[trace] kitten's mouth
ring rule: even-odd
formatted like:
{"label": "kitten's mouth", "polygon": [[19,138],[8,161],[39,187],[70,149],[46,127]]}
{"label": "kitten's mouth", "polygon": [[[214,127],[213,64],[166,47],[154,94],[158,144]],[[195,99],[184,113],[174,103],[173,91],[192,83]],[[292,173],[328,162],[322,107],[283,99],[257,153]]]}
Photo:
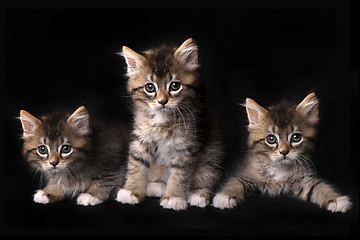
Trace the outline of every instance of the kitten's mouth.
{"label": "kitten's mouth", "polygon": [[288,158],[284,158],[279,160],[278,160],[280,164],[283,164],[288,165],[293,163],[294,162],[290,159]]}
{"label": "kitten's mouth", "polygon": [[158,111],[163,112],[167,112],[171,110],[171,108],[167,106],[161,106],[157,108]]}
{"label": "kitten's mouth", "polygon": [[48,172],[52,173],[50,174],[55,174],[61,172],[61,169],[58,167],[54,167],[50,169],[48,169]]}

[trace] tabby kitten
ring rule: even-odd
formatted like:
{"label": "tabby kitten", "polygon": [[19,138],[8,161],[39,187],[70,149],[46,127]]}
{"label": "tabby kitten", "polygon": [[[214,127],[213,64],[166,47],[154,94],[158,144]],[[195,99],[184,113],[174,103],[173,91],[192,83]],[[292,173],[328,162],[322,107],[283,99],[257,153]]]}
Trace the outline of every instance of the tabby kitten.
{"label": "tabby kitten", "polygon": [[123,183],[126,165],[124,166],[127,152],[128,142],[128,128],[125,123],[113,125],[102,123],[95,123],[90,127],[88,110],[82,106],[75,111],[72,115],[57,112],[44,116],[39,119],[27,112],[21,109],[20,118],[23,129],[23,155],[32,168],[41,173],[41,178],[47,179],[47,184],[45,188],[37,191],[33,199],[35,202],[43,204],[53,203],[62,200],[66,197],[77,197],[77,204],[86,206],[99,204],[108,199],[111,192],[118,190]]}
{"label": "tabby kitten", "polygon": [[130,144],[129,149],[128,170],[124,187],[118,192],[117,201],[128,204],[137,204],[144,200],[144,196],[161,197],[160,205],[166,209],[182,210],[187,208],[188,203],[192,206],[203,207],[207,206],[214,186],[218,182],[220,160],[223,154],[221,134],[216,114],[210,108],[208,112],[205,107],[206,102],[202,90],[198,59],[198,48],[193,39],[187,39],[178,49],[164,45],[157,49],[143,52],[139,54],[124,45],[122,53],[127,63],[127,72],[128,80],[127,89],[133,101],[134,107],[134,118],[133,139]]}
{"label": "tabby kitten", "polygon": [[311,93],[298,105],[293,105],[284,101],[278,105],[272,106],[267,109],[262,107],[250,98],[246,99],[246,107],[249,124],[248,152],[243,162],[239,163],[236,171],[223,187],[213,200],[213,206],[221,209],[228,208],[232,208],[243,202],[246,196],[255,190],[259,190],[264,194],[268,194],[274,196],[284,193],[292,195],[317,204],[321,207],[334,212],[345,212],[349,210],[352,204],[347,196],[342,196],[330,185],[317,177],[310,158],[311,154],[314,150],[314,143],[317,133],[316,126],[319,120],[318,113],[318,101],[315,94]]}

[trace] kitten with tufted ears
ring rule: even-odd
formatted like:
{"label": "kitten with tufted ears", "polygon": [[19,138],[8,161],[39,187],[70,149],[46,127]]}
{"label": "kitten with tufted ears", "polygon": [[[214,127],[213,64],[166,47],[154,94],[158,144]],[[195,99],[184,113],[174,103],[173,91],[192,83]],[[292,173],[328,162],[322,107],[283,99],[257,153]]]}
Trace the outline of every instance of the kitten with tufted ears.
{"label": "kitten with tufted ears", "polygon": [[284,100],[279,104],[264,108],[253,100],[247,97],[245,105],[249,122],[248,128],[249,132],[247,153],[243,159],[238,161],[236,169],[213,200],[213,206],[219,208],[233,208],[244,202],[248,195],[258,190],[264,194],[275,196],[286,194],[317,204],[321,207],[333,212],[346,212],[351,208],[352,204],[348,196],[343,196],[331,185],[317,176],[311,156],[315,149],[315,142],[317,138],[317,125],[319,121],[318,111],[319,103],[315,93],[311,93],[297,105]]}
{"label": "kitten with tufted ears", "polygon": [[178,210],[186,209],[188,205],[200,207],[206,207],[209,203],[210,197],[220,175],[220,165],[223,154],[223,138],[221,129],[222,123],[218,113],[205,97],[198,58],[198,47],[192,38],[187,39],[179,48],[163,45],[158,48],[137,53],[124,45],[122,53],[127,63],[127,90],[132,99],[134,119],[133,136],[129,149],[128,170],[124,187],[118,192],[117,199],[120,203],[137,204],[144,200],[145,196],[160,197],[160,204],[163,208]]}
{"label": "kitten with tufted ears", "polygon": [[125,168],[125,162],[128,146],[129,126],[125,123],[90,122],[88,111],[83,105],[73,113],[69,114],[57,111],[39,118],[36,118],[25,110],[21,110],[19,118],[21,122],[23,130],[23,155],[31,167],[37,172],[41,173],[41,183],[45,181],[47,186],[37,191],[33,199],[35,203],[46,204],[57,202],[69,197],[77,197],[77,204],[86,206],[99,204],[109,198],[110,194],[116,192],[122,184],[124,180]]}

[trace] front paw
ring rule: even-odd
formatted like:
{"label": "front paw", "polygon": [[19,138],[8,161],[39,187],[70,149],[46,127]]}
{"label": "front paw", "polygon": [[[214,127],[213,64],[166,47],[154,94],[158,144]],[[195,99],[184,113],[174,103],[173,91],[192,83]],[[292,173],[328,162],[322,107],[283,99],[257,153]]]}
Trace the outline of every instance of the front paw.
{"label": "front paw", "polygon": [[90,194],[86,193],[82,193],[78,196],[77,200],[77,204],[80,205],[87,206],[91,205],[92,206],[102,203],[103,201],[96,197]]}
{"label": "front paw", "polygon": [[34,196],[33,199],[34,202],[42,204],[48,204],[50,201],[48,197],[47,197],[45,192],[42,190],[38,190]]}
{"label": "front paw", "polygon": [[327,211],[328,210],[332,212],[341,212],[343,213],[347,211],[351,208],[352,204],[348,196],[340,196],[342,197],[338,197],[335,201],[329,203],[327,207]]}
{"label": "front paw", "polygon": [[217,193],[213,200],[213,204],[212,205],[217,208],[223,209],[228,208],[233,208],[237,206],[237,203],[235,199],[230,197],[231,196],[226,195],[222,193]]}
{"label": "front paw", "polygon": [[190,206],[194,206],[202,208],[204,208],[209,204],[209,200],[204,196],[200,194],[196,193],[192,194],[188,197],[188,204],[189,202]]}
{"label": "front paw", "polygon": [[126,189],[120,189],[117,194],[117,196],[116,200],[124,204],[133,204],[131,205],[137,204],[139,203],[139,199],[134,195],[133,195],[131,191]]}
{"label": "front paw", "polygon": [[163,198],[160,203],[160,204],[163,208],[177,210],[185,210],[187,207],[187,202],[184,198],[180,197],[171,197],[169,198]]}

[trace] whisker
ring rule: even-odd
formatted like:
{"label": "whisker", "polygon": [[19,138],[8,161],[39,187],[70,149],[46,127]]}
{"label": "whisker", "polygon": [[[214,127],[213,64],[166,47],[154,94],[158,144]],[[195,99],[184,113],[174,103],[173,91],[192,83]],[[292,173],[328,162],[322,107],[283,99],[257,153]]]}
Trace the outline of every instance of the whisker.
{"label": "whisker", "polygon": [[[317,174],[317,172],[314,164],[310,158],[304,155],[299,155],[300,160],[301,160],[307,164],[309,170],[312,170],[314,175],[316,176]],[[311,164],[311,166],[309,165]],[[309,163],[310,161],[310,164]]]}

